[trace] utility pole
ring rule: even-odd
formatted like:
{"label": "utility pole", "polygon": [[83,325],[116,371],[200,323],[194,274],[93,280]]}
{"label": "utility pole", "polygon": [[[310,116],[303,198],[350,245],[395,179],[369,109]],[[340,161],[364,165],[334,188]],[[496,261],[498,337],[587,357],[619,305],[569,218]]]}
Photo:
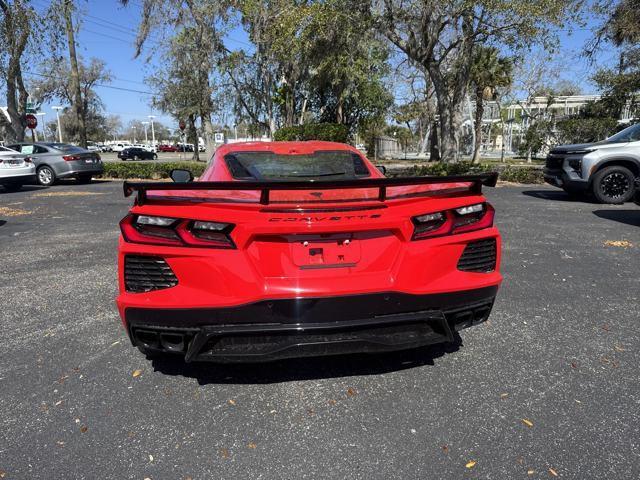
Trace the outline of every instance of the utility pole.
{"label": "utility pole", "polygon": [[79,143],[82,148],[87,148],[87,142],[84,107],[80,84],[80,80],[73,26],[72,15],[74,9],[72,0],[65,0],[63,11],[65,19],[65,23],[68,45],[71,70],[70,72],[71,88],[71,92],[73,96],[73,109],[75,113],[78,124],[79,136]]}
{"label": "utility pole", "polygon": [[136,125],[132,126],[133,134],[133,142],[131,143],[135,144],[136,142],[136,126],[134,126]]}
{"label": "utility pole", "polygon": [[61,106],[53,106],[52,109],[56,111],[57,123],[58,131],[59,143],[63,143],[61,126],[59,114],[59,111],[63,109],[63,107]]}
{"label": "utility pole", "polygon": [[36,116],[42,119],[39,121],[41,125],[42,134],[44,142],[45,141],[48,139],[46,139],[46,135],[45,126],[44,117],[46,114],[46,112],[38,112],[37,111]]}
{"label": "utility pole", "polygon": [[152,144],[155,148],[156,141],[155,139],[154,124],[153,119],[156,117],[153,115],[149,115],[148,117],[150,120],[152,135]]}

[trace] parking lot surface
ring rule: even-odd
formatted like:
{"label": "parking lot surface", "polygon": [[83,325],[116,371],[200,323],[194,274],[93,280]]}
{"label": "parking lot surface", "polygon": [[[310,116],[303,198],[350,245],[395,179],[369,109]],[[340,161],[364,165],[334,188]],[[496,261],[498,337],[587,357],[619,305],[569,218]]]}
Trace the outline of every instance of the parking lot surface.
{"label": "parking lot surface", "polygon": [[0,354],[0,473],[3,480],[23,478],[133,479],[272,478],[428,479],[445,478],[512,479],[516,478],[631,479],[640,477],[640,210],[636,205],[606,206],[572,201],[560,191],[539,186],[486,189],[503,235],[503,286],[488,323],[461,332],[461,343],[385,355],[336,357],[236,366],[146,360],[126,339],[115,308],[117,224],[129,205],[118,182],[101,182],[88,185],[65,184],[48,189],[33,187],[11,194],[0,193],[0,322],[3,344]]}

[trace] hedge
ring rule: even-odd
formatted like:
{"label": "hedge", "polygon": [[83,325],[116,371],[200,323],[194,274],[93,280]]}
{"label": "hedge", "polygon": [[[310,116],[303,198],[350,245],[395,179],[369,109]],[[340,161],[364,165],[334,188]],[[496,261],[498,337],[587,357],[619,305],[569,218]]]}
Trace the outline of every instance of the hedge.
{"label": "hedge", "polygon": [[281,128],[274,133],[274,140],[279,141],[299,141],[316,140],[337,142],[346,143],[348,139],[349,130],[345,125],[330,123],[311,123],[307,124]]}
{"label": "hedge", "polygon": [[[387,176],[426,175],[457,175],[490,171],[499,171],[499,180],[516,183],[531,184],[539,184],[544,183],[541,168],[525,166],[508,166],[492,164],[473,164],[469,162],[449,163],[437,163],[415,166],[411,169],[403,169],[399,171],[389,168]],[[200,162],[185,161],[181,162],[105,162],[103,178],[130,179],[134,178],[145,179],[164,179],[169,178],[169,174],[172,169],[186,169],[191,171],[195,177],[201,176],[207,164]]]}
{"label": "hedge", "polygon": [[101,176],[105,178],[130,179],[134,178],[145,179],[162,179],[169,178],[170,171],[174,169],[186,169],[191,171],[196,178],[203,173],[206,164],[201,162],[185,161],[177,162],[104,162],[104,174]]}
{"label": "hedge", "polygon": [[475,173],[493,171],[499,171],[499,180],[516,183],[531,184],[540,184],[544,183],[542,169],[538,167],[522,166],[510,166],[491,164],[473,164],[470,162],[446,163],[439,162],[418,166],[414,166],[412,175],[460,175],[470,173]]}

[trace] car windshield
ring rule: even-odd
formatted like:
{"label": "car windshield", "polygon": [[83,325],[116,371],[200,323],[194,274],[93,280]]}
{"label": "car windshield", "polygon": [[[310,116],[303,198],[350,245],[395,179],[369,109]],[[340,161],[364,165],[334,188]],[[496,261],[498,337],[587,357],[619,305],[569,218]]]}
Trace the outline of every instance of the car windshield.
{"label": "car windshield", "polygon": [[48,143],[46,145],[57,150],[68,153],[81,152],[85,150],[77,146],[68,144],[60,143]]}
{"label": "car windshield", "polygon": [[620,143],[625,142],[640,141],[640,124],[636,124],[631,126],[608,138],[605,142],[612,143]]}
{"label": "car windshield", "polygon": [[224,157],[234,179],[261,180],[265,179],[278,180],[305,180],[309,179],[322,180],[339,180],[360,178],[369,176],[370,172],[360,156],[349,151],[317,151],[311,154],[279,154],[272,152],[233,152]]}

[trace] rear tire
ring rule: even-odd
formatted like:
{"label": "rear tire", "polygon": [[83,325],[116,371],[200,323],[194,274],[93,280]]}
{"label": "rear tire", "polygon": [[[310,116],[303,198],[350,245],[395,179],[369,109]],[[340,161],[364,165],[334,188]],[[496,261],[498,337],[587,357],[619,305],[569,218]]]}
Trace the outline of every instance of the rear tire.
{"label": "rear tire", "polygon": [[5,191],[8,192],[15,192],[21,189],[23,185],[22,183],[9,183],[11,184],[7,184],[3,185]]}
{"label": "rear tire", "polygon": [[133,159],[134,161],[138,161],[141,159],[136,155],[134,155]]}
{"label": "rear tire", "polygon": [[592,186],[592,191],[595,198],[599,203],[610,204],[619,204],[630,201],[634,196],[635,192],[634,177],[633,173],[627,168],[620,166],[605,167],[594,175]]}
{"label": "rear tire", "polygon": [[158,157],[157,154],[154,154],[152,158],[154,159],[152,160],[157,160]]}
{"label": "rear tire", "polygon": [[55,183],[56,179],[55,173],[52,168],[47,165],[43,165],[37,169],[37,178],[38,184],[47,187],[51,186]]}

